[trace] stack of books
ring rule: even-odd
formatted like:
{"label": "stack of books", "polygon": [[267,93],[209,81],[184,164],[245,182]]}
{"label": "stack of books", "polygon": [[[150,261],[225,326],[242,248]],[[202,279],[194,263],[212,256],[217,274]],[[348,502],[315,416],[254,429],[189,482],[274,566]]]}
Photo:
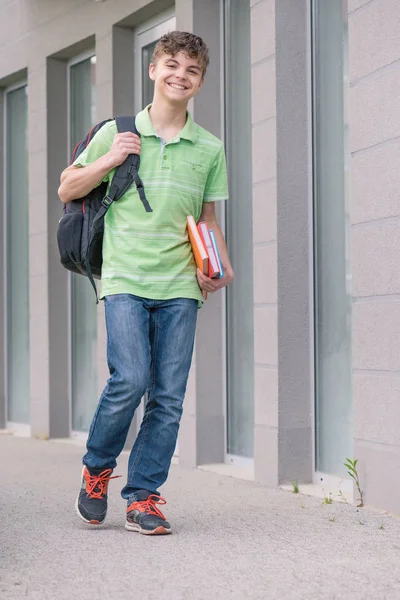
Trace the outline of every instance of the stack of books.
{"label": "stack of books", "polygon": [[197,267],[206,275],[211,278],[218,278],[223,277],[224,273],[219,253],[214,231],[208,227],[207,222],[201,221],[197,224],[191,214],[187,218],[188,233]]}

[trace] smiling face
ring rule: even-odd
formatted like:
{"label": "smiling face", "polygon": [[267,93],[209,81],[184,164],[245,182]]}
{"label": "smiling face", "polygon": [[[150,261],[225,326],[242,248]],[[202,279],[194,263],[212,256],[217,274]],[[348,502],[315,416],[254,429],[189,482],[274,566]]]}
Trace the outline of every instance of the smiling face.
{"label": "smiling face", "polygon": [[186,104],[196,94],[203,84],[203,70],[199,63],[195,58],[191,58],[183,52],[179,52],[173,55],[163,53],[158,56],[156,63],[150,64],[149,75],[155,84],[155,93],[154,98],[160,96],[174,103],[181,104]]}

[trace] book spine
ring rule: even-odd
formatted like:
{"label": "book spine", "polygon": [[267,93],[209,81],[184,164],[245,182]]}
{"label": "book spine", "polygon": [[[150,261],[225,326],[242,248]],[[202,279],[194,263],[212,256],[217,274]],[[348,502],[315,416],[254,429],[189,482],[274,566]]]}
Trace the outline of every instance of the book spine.
{"label": "book spine", "polygon": [[197,266],[200,268],[205,275],[208,275],[209,269],[209,256],[206,248],[194,219],[190,214],[187,219],[188,231],[189,235],[189,239],[191,243]]}
{"label": "book spine", "polygon": [[224,272],[221,261],[218,249],[218,247],[215,235],[214,230],[210,229],[210,236],[217,262],[218,263],[219,277],[220,278],[224,276]]}
{"label": "book spine", "polygon": [[217,278],[220,276],[220,272],[217,259],[214,250],[211,237],[209,232],[208,225],[204,222],[198,223],[198,229],[202,239],[209,257],[209,277],[213,278]]}
{"label": "book spine", "polygon": [[[209,257],[203,242],[199,231],[195,221],[192,215],[188,215],[187,220],[187,227],[189,239],[192,249],[197,267],[202,271],[202,273],[208,276],[209,268]],[[204,290],[202,290],[202,295],[205,301],[208,297],[208,293]]]}

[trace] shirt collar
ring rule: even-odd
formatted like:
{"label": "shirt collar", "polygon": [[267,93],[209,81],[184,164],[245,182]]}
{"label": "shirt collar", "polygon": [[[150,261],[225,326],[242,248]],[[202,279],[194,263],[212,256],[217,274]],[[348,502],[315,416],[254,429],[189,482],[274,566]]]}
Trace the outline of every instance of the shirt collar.
{"label": "shirt collar", "polygon": [[186,139],[194,143],[197,141],[197,127],[192,118],[189,112],[187,112],[187,119],[185,125],[179,134],[179,137],[182,138]]}
{"label": "shirt collar", "polygon": [[[135,122],[137,129],[142,136],[157,136],[152,122],[149,113],[150,104],[143,110],[137,114]],[[187,119],[185,125],[176,138],[177,141],[182,138],[190,141],[194,144],[197,140],[197,127],[192,118],[189,112],[187,112]]]}

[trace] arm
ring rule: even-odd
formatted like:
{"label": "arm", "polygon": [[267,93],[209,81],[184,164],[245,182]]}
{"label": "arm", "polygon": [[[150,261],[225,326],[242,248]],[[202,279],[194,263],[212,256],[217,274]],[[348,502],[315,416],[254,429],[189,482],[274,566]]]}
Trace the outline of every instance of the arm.
{"label": "arm", "polygon": [[217,279],[213,279],[206,276],[197,268],[197,277],[200,288],[208,292],[214,292],[230,284],[234,279],[234,273],[229,258],[225,241],[221,230],[218,224],[215,213],[215,202],[204,202],[202,212],[199,221],[205,221],[211,230],[212,228],[215,234],[221,261],[224,271],[224,277]]}
{"label": "arm", "polygon": [[106,154],[87,167],[80,167],[72,165],[62,172],[60,180],[60,185],[58,189],[58,195],[63,203],[67,203],[75,199],[83,198],[89,192],[93,189],[103,180],[106,175],[114,166],[110,160],[110,157]]}
{"label": "arm", "polygon": [[63,203],[67,203],[73,200],[83,197],[98,185],[111,170],[123,163],[129,154],[140,154],[141,148],[141,142],[138,136],[130,132],[126,132],[116,135],[109,151],[89,165],[84,167],[80,167],[72,165],[65,169],[61,174],[60,183],[58,194]]}

